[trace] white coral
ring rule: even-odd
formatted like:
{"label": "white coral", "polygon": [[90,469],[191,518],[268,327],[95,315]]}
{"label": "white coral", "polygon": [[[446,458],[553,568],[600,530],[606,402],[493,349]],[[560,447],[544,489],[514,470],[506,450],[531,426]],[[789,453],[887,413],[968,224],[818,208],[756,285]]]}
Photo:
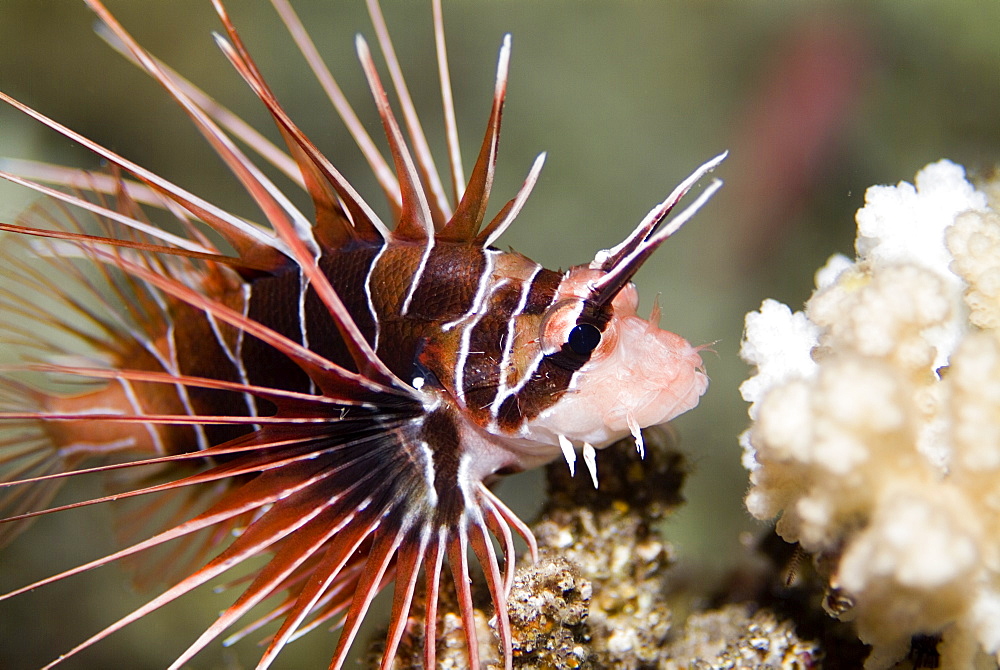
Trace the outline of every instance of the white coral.
{"label": "white coral", "polygon": [[748,316],[742,355],[757,371],[741,388],[754,422],[741,439],[752,484],[746,503],[752,514],[763,519],[779,516],[778,533],[833,564],[830,579],[854,604],[844,616],[855,620],[860,637],[873,647],[867,668],[887,667],[905,653],[914,634],[941,634],[942,668],[966,668],[1000,651],[1000,216],[965,178],[963,168],[945,160],[922,169],[914,183],[868,189],[865,207],[858,212],[857,259],[836,256],[816,274],[817,291],[800,313],[770,299]]}

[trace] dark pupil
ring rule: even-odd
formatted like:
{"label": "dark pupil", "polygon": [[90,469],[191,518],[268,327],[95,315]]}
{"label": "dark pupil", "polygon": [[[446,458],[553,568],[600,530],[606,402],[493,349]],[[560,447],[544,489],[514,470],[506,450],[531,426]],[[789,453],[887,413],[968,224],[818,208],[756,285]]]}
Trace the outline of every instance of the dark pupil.
{"label": "dark pupil", "polygon": [[582,323],[575,326],[569,335],[568,342],[571,349],[576,353],[582,355],[590,354],[599,344],[601,340],[601,332],[595,325],[588,323]]}

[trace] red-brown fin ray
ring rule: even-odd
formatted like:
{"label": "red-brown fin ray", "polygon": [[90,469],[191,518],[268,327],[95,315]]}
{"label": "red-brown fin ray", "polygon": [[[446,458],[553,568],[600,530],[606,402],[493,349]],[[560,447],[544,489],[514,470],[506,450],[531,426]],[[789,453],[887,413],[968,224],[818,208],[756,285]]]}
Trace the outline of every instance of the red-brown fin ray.
{"label": "red-brown fin ray", "polygon": [[[328,279],[313,260],[303,241],[283,221],[275,221],[277,231],[281,239],[286,243],[306,278],[329,311],[355,363],[363,374],[382,385],[405,389],[410,387],[395,375],[379,358],[363,335]],[[256,77],[252,66],[245,62],[238,51],[229,43],[219,37],[217,42],[229,59],[266,105],[290,136],[298,137],[302,134],[291,122],[270,95],[266,86]],[[365,216],[373,226],[378,219],[359,196],[353,201],[345,201],[353,216]],[[303,150],[315,153],[318,158],[316,165],[329,165],[316,148],[303,137],[300,145]],[[351,198],[354,190],[343,181],[343,191],[338,185],[338,191],[342,197]],[[330,165],[329,171],[323,170],[326,177],[343,180]],[[222,11],[221,5],[216,4],[217,8]]]}
{"label": "red-brown fin ray", "polygon": [[[301,450],[280,460],[264,456],[248,457],[244,462],[219,465],[207,471],[169,482],[65,505],[30,514],[34,516],[199,485],[209,482],[226,480],[252,473],[262,474],[239,488],[232,489],[209,509],[193,518],[147,539],[113,553],[1,595],[0,600],[5,600],[20,594],[102,566],[181,537],[224,522],[269,504],[319,480],[302,476],[293,466],[313,463],[316,459],[316,449],[309,449],[305,453]],[[257,438],[253,442],[256,449],[267,446],[268,440]],[[1,523],[9,523],[29,516],[22,515],[14,518],[3,519]],[[334,473],[326,472],[315,477],[327,477]],[[300,438],[294,442],[302,443],[304,439]]]}
{"label": "red-brown fin ray", "polygon": [[[378,529],[373,533],[374,539],[371,550],[365,560],[362,574],[349,609],[342,625],[342,632],[330,664],[331,670],[342,667],[352,644],[369,609],[372,601],[381,588],[383,578],[395,558],[397,550],[407,532],[405,526],[400,528],[401,519],[396,515],[381,520]],[[401,612],[399,616],[407,615]]]}
{"label": "red-brown fin ray", "polygon": [[389,238],[389,231],[372,209],[331,163],[291,120],[271,94],[268,88],[236,49],[222,38],[217,36],[216,40],[223,52],[258,97],[263,102],[285,138],[297,147],[309,160],[307,171],[311,172],[314,168],[333,187],[350,216],[357,236],[363,239],[375,241]]}
{"label": "red-brown fin ray", "polygon": [[[347,564],[337,573],[336,578],[322,594],[315,600],[315,604],[308,614],[311,619],[289,632],[287,640],[283,639],[277,649],[279,653],[284,644],[290,643],[311,632],[348,608],[351,601],[364,565],[356,561]],[[296,597],[289,597],[268,614],[249,624],[224,640],[223,644],[228,645],[266,624],[286,616],[296,602]],[[300,589],[299,584],[305,581],[304,575],[298,575],[285,586],[290,592],[298,593]],[[259,644],[274,644],[273,635],[270,640],[262,640]],[[328,628],[335,629],[339,622],[335,622]],[[310,568],[309,577],[313,576],[315,569]],[[355,547],[353,553],[357,553],[360,547]]]}
{"label": "red-brown fin ray", "polygon": [[[75,296],[60,289],[49,276],[45,276],[38,268],[29,266],[24,259],[8,254],[5,259],[8,271],[16,271],[23,287],[35,292],[35,296],[44,296],[55,301],[69,322],[60,324],[59,329],[64,335],[71,335],[90,347],[98,350],[107,343],[104,338],[112,337],[118,333],[107,319],[97,317]],[[16,333],[26,337],[25,346],[50,355],[54,351],[62,350],[50,337],[33,326],[44,321],[50,314],[39,307],[38,303],[25,294],[0,287],[0,305],[4,312],[21,318],[4,325],[5,344],[14,344],[9,335]],[[80,326],[72,323],[72,316],[81,316],[98,330],[100,335],[86,331]],[[84,291],[92,286],[85,282],[80,284]]]}
{"label": "red-brown fin ray", "polygon": [[108,173],[69,167],[25,159],[2,157],[0,161],[0,170],[24,179],[50,184],[57,184],[77,191],[110,194],[115,192],[121,183],[132,199],[142,204],[169,211],[179,219],[190,217],[190,213],[180,207],[172,200],[165,198],[161,193],[142,183],[126,179]]}
{"label": "red-brown fin ray", "polygon": [[[265,441],[247,439],[231,441],[207,450],[189,452],[119,463],[114,463],[82,469],[64,471],[13,480],[0,481],[0,488],[14,487],[79,476],[181,461],[202,461],[207,457],[226,456],[269,449],[295,447],[303,443],[304,437],[290,437],[283,439],[271,438]],[[9,524],[34,517],[107,502],[221,480],[256,472],[260,468],[242,465],[238,471],[232,468],[224,470],[214,469],[210,473],[168,483],[68,504],[53,508],[32,511],[0,519],[0,524]],[[277,426],[286,426],[295,422],[273,422]],[[292,455],[287,462],[292,462],[299,459],[299,455]],[[389,422],[385,425],[391,429],[397,424]]]}
{"label": "red-brown fin ray", "polygon": [[[238,454],[250,452],[246,459],[217,466],[207,471],[170,482],[127,491],[0,519],[0,524],[8,524],[40,516],[88,506],[209,483],[280,468],[292,464],[312,459],[324,452],[310,449],[303,454],[301,446],[315,440],[315,431],[306,432],[299,426],[297,435],[283,439],[266,438],[251,434],[216,447],[193,453],[169,456],[122,464],[116,464],[37,477],[32,479],[4,482],[0,485],[6,487],[65,477],[168,462],[199,457],[203,459],[215,456]],[[97,566],[100,563],[92,563],[1,596],[2,600],[32,588],[52,582]],[[138,548],[120,556],[129,555],[153,545],[139,542]],[[277,456],[267,454],[266,450],[286,450]],[[275,435],[281,435],[281,424],[272,428]],[[386,430],[392,430],[396,425],[388,421]],[[171,536],[156,543],[168,541]]]}
{"label": "red-brown fin ray", "polygon": [[314,414],[329,418],[334,409],[355,406],[369,406],[363,399],[345,398],[336,398],[256,385],[190,375],[180,375],[164,372],[118,368],[93,368],[45,363],[8,366],[0,366],[0,372],[23,371],[68,375],[96,379],[139,381],[173,385],[180,384],[184,386],[247,393],[270,402],[278,407],[280,413],[286,416],[307,416]]}
{"label": "red-brown fin ray", "polygon": [[446,548],[449,564],[456,589],[461,617],[466,638],[470,669],[480,667],[478,648],[478,639],[470,584],[471,580],[468,559],[468,534],[463,521],[457,529],[449,529],[450,536],[447,543]]}
{"label": "red-brown fin ray", "polygon": [[458,205],[465,189],[465,179],[456,119],[446,46],[441,0],[432,0],[432,8],[436,53],[442,97],[442,102],[445,131],[449,160],[449,170],[452,188],[454,207]]}
{"label": "red-brown fin ray", "polygon": [[526,543],[528,545],[531,558],[533,562],[537,562],[538,558],[538,547],[536,538],[530,528],[511,510],[485,485],[480,485],[480,494],[486,498],[493,504],[493,508],[497,513],[501,519],[514,528]]}
{"label": "red-brown fin ray", "polygon": [[389,670],[407,625],[409,613],[426,550],[430,533],[426,526],[408,529],[409,537],[400,544],[395,569],[395,584],[389,628],[387,632],[386,643],[380,666],[381,670]]}
{"label": "red-brown fin ray", "polygon": [[677,215],[663,228],[659,228],[665,218],[693,185],[725,159],[729,152],[724,152],[701,166],[674,190],[668,198],[651,210],[635,230],[620,244],[609,250],[599,252],[590,266],[595,269],[604,270],[606,274],[591,283],[592,299],[596,305],[607,304],[628,283],[645,260],[667,239],[683,226],[712,196],[722,185],[721,180],[715,180],[706,187],[694,202]]}
{"label": "red-brown fin ray", "polygon": [[[377,40],[387,66],[402,112],[402,116],[412,144],[420,177],[421,191],[428,194],[427,200],[429,205],[434,228],[440,227],[450,218],[451,208],[442,186],[439,175],[417,113],[407,87],[383,16],[377,0],[366,0],[369,13],[376,32]],[[406,200],[405,187],[402,183],[404,210]],[[397,178],[402,182],[403,178],[397,166]]]}
{"label": "red-brown fin ray", "polygon": [[[335,185],[328,180],[322,169],[299,140],[302,134],[293,134],[282,121],[276,110],[281,110],[280,106],[242,41],[225,8],[219,0],[213,0],[213,4],[225,28],[238,57],[234,58],[227,48],[223,47],[229,59],[263,102],[271,114],[293,158],[300,170],[305,186],[313,201],[315,212],[316,235],[322,240],[326,248],[342,248],[348,246],[352,240],[360,239],[370,243],[380,242],[384,239],[373,223],[365,209],[356,203],[350,205],[355,215],[356,227],[342,206]],[[288,118],[281,113],[280,117]]]}
{"label": "red-brown fin ray", "polygon": [[[313,487],[308,487],[280,501],[280,513],[266,513],[246,530],[267,534],[268,527],[277,528],[282,534],[283,541],[267,564],[259,570],[253,581],[233,604],[229,607],[169,667],[178,669],[259,603],[277,592],[290,576],[340,531],[353,521],[352,509],[342,501],[353,491],[368,485],[370,479],[377,476],[374,469],[335,496],[323,495]],[[257,667],[266,667],[264,658]]]}
{"label": "red-brown fin ray", "polygon": [[512,637],[508,609],[508,594],[505,582],[501,575],[496,553],[492,540],[487,531],[482,518],[473,518],[469,525],[471,530],[470,543],[474,553],[483,567],[486,577],[487,585],[495,605],[497,624],[505,670],[512,670]]}
{"label": "red-brown fin ray", "polygon": [[209,253],[138,242],[128,241],[98,236],[54,230],[34,228],[25,226],[0,223],[0,231],[75,242],[90,245],[98,244],[141,251],[152,254],[164,254],[193,259],[208,261],[229,266],[243,274],[254,272],[267,272],[268,268],[253,265],[239,258],[230,257],[215,253]]}
{"label": "red-brown fin ray", "polygon": [[[347,569],[358,550],[378,525],[378,516],[364,509],[351,514],[342,511],[341,528],[335,542],[331,542],[322,552],[322,557],[308,573],[308,578],[302,585],[287,608],[282,613],[284,620],[278,631],[272,636],[264,653],[258,663],[258,668],[266,668],[273,662],[285,645],[293,639],[302,621],[319,607],[330,592],[338,593],[340,584],[356,585],[356,576]],[[340,592],[341,598],[333,602],[333,610],[338,611],[349,602],[346,593]],[[357,562],[358,570],[362,570],[362,564]]]}
{"label": "red-brown fin ray", "polygon": [[[232,543],[201,569],[162,593],[131,613],[105,628],[45,667],[46,670],[87,648],[129,624],[138,620],[251,558],[258,555],[296,530],[298,523],[285,521],[280,515],[266,513],[251,524]],[[330,473],[315,474],[322,466],[313,460],[263,473],[251,482],[231,492],[228,497],[247,501],[235,508],[259,509],[265,504],[278,504],[289,499],[291,493],[305,489],[316,481],[315,477],[329,477]],[[288,483],[276,485],[272,480],[277,477]]]}
{"label": "red-brown fin ray", "polygon": [[281,191],[254,165],[222,130],[176,85],[171,77],[161,69],[157,63],[134,39],[104,6],[99,0],[84,0],[88,5],[122,42],[150,75],[167,90],[170,95],[182,108],[208,142],[237,178],[274,228],[284,225],[293,227],[299,238],[310,248],[314,255],[319,253],[313,236],[311,224]]}
{"label": "red-brown fin ray", "polygon": [[394,220],[398,221],[401,208],[401,199],[398,183],[392,170],[369,135],[316,48],[312,40],[288,0],[271,0],[273,5],[330,101],[339,115],[367,161],[384,192],[392,210]]}
{"label": "red-brown fin ray", "polygon": [[158,192],[171,199],[209,225],[227,240],[242,258],[257,266],[270,267],[276,273],[290,262],[283,245],[271,235],[256,225],[238,218],[96,143],[5,94],[0,91],[0,101],[4,102],[125,170]]}
{"label": "red-brown fin ray", "polygon": [[[175,235],[137,219],[107,208],[83,198],[37,183],[8,172],[0,171],[0,178],[29,188],[39,193],[74,206],[80,207],[97,215],[116,222],[182,249],[193,252],[204,253],[212,253],[214,249],[209,249],[186,238]],[[7,225],[8,229],[17,227]],[[12,232],[21,232],[16,229]]]}
{"label": "red-brown fin ray", "polygon": [[443,528],[432,532],[432,539],[429,544],[425,570],[425,580],[426,588],[424,620],[424,668],[436,668],[437,617],[439,592],[447,538]]}
{"label": "red-brown fin ray", "polygon": [[[162,61],[153,57],[158,66],[191,101],[200,108],[221,127],[238,139],[291,180],[305,190],[306,186],[296,162],[286,153],[249,124]],[[94,31],[112,48],[144,72],[148,73],[120,39],[105,24],[98,24]]]}
{"label": "red-brown fin ray", "polygon": [[440,239],[462,242],[472,241],[476,236],[484,219],[494,178],[503,108],[506,94],[511,46],[511,38],[509,34],[504,37],[499,53],[493,102],[485,136],[478,157],[463,195],[454,213],[438,234]]}
{"label": "red-brown fin ray", "polygon": [[431,246],[434,235],[434,224],[426,195],[399,126],[391,109],[386,92],[380,79],[366,41],[359,34],[356,39],[356,49],[386,134],[400,187],[402,200],[401,219],[392,234],[394,239],[424,242]]}
{"label": "red-brown fin ray", "polygon": [[275,347],[306,372],[326,396],[345,399],[374,398],[374,394],[385,393],[410,398],[410,394],[401,387],[385,385],[367,376],[352,372],[316,354],[302,345],[177,281],[156,273],[136,263],[117,257],[104,255],[95,249],[95,257],[111,263],[122,270],[178,299],[219,319]]}
{"label": "red-brown fin ray", "polygon": [[513,558],[516,554],[513,537],[510,528],[491,501],[489,497],[482,495],[482,504],[485,523],[494,536],[503,541],[503,554],[506,558],[505,563],[505,570],[503,590],[508,595],[512,586],[516,568]]}
{"label": "red-brown fin ray", "polygon": [[502,235],[520,213],[535,185],[546,158],[547,153],[543,152],[535,160],[524,182],[515,197],[506,203],[489,224],[479,232],[474,241],[477,246],[490,247]]}

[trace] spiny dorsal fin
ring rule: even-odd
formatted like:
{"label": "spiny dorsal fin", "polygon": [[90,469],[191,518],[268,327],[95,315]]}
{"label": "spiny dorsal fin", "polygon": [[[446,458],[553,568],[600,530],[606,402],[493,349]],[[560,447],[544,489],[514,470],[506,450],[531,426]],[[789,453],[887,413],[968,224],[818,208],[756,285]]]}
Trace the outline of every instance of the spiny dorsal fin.
{"label": "spiny dorsal fin", "polygon": [[398,221],[401,208],[401,199],[398,183],[392,170],[369,135],[333,76],[288,0],[270,0],[330,101],[339,115],[367,161],[384,192],[393,214],[393,219]]}
{"label": "spiny dorsal fin", "polygon": [[456,207],[461,199],[465,186],[465,179],[449,70],[445,37],[441,0],[432,0],[432,7],[436,52],[441,88],[442,102],[454,203]]}
{"label": "spiny dorsal fin", "polygon": [[511,224],[520,212],[531,193],[536,183],[540,172],[544,164],[547,155],[544,151],[535,160],[524,182],[515,197],[509,201],[505,205],[489,224],[476,236],[474,243],[482,247],[490,247]]}
{"label": "spiny dorsal fin", "polygon": [[[390,38],[386,24],[377,0],[367,0],[367,5],[372,22],[375,29],[379,46],[385,60],[402,112],[402,116],[412,143],[421,184],[425,193],[429,194],[428,203],[435,227],[440,227],[450,218],[451,209],[443,190],[437,170],[427,141],[411,98]],[[397,168],[397,178],[402,178]]]}
{"label": "spiny dorsal fin", "polygon": [[247,264],[270,269],[270,273],[276,273],[289,264],[289,257],[283,245],[259,227],[232,215],[100,145],[1,92],[0,100],[12,106],[133,175],[162,196],[175,202],[196,217],[208,224],[227,240]]}
{"label": "spiny dorsal fin", "polygon": [[367,43],[359,34],[356,39],[357,52],[384,127],[400,186],[402,198],[402,209],[400,221],[393,231],[393,238],[414,241],[432,240],[434,235],[434,224],[425,193],[412,158],[406,146],[399,126],[389,104],[388,97],[379,77]]}
{"label": "spiny dorsal fin", "polygon": [[476,236],[484,219],[494,176],[502,115],[507,86],[511,41],[509,33],[504,38],[499,54],[493,103],[482,146],[467,187],[453,216],[439,233],[439,239],[464,242],[472,241]]}
{"label": "spiny dorsal fin", "polygon": [[322,240],[325,248],[340,248],[356,238],[372,243],[381,240],[383,236],[370,215],[360,203],[352,203],[351,194],[345,192],[347,205],[351,212],[350,218],[341,205],[335,180],[329,178],[321,163],[314,159],[318,151],[309,152],[307,142],[301,132],[293,132],[294,126],[284,113],[249,53],[221,2],[213,2],[238,57],[229,59],[269,110],[293,158],[301,171],[306,188],[313,200],[316,213],[316,233]]}

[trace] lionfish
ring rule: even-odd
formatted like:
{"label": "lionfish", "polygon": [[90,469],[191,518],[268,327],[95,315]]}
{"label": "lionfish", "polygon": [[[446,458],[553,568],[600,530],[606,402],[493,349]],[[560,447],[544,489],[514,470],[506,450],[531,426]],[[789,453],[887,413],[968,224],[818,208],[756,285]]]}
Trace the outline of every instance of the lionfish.
{"label": "lionfish", "polygon": [[[0,455],[0,527],[8,540],[35,517],[73,508],[161,493],[144,511],[161,531],[115,552],[5,594],[3,599],[169,544],[185,575],[157,596],[53,661],[48,668],[257,556],[268,560],[237,580],[243,592],[169,667],[178,668],[242,620],[236,638],[275,623],[257,668],[268,668],[287,642],[325,623],[343,629],[329,667],[341,668],[376,593],[394,582],[383,668],[391,665],[419,586],[426,591],[424,666],[434,668],[438,595],[446,562],[457,594],[471,668],[479,666],[470,579],[470,557],[482,564],[506,668],[513,664],[507,600],[514,573],[514,530],[538,553],[531,531],[489,488],[499,477],[564,457],[572,470],[579,450],[596,486],[595,450],[631,434],[642,451],[641,428],[669,420],[696,405],[708,385],[698,347],[658,327],[658,306],[648,321],[637,315],[636,270],[720,187],[717,179],[684,211],[662,226],[674,206],[725,154],[703,165],[645,218],[624,241],[564,273],[493,245],[522,209],[545,159],[539,155],[518,193],[487,222],[485,216],[494,175],[511,46],[509,34],[502,41],[486,135],[467,180],[463,170],[452,103],[440,0],[432,4],[453,196],[446,196],[376,0],[367,5],[402,113],[398,121],[365,39],[358,35],[355,45],[387,138],[392,168],[364,130],[287,0],[271,0],[377,177],[394,221],[388,226],[281,108],[219,0],[212,1],[226,31],[215,42],[270,114],[287,148],[283,151],[142,48],[99,0],[84,0],[97,15],[103,36],[158,81],[176,101],[261,210],[266,226],[229,213],[2,93],[1,100],[98,155],[110,168],[98,173],[11,159],[1,176],[45,195],[49,205],[33,208],[16,224],[4,224],[4,263],[21,288],[3,290],[4,338],[27,352],[18,364],[3,368]],[[138,472],[124,492],[48,508],[65,478],[115,471]],[[245,147],[299,185],[312,200],[312,218],[299,211],[245,152]],[[38,377],[86,382],[82,388],[40,384]],[[43,324],[54,324],[63,337],[50,342]],[[247,616],[259,603],[268,603],[264,616]]]}

